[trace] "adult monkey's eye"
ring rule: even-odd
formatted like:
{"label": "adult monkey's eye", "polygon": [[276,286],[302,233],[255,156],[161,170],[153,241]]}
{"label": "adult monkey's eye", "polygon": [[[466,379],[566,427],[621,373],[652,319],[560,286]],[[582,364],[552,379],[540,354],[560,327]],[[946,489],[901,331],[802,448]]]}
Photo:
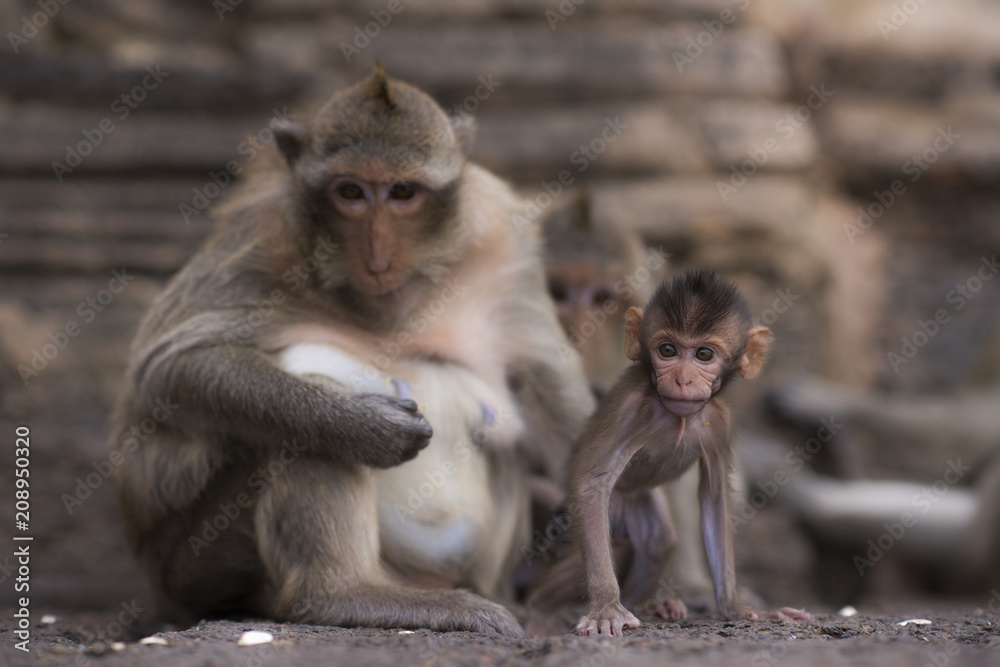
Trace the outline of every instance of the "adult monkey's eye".
{"label": "adult monkey's eye", "polygon": [[603,306],[610,301],[614,301],[614,296],[612,292],[606,288],[599,288],[594,293],[592,301],[592,305],[599,306]]}
{"label": "adult monkey's eye", "polygon": [[677,356],[677,351],[675,347],[671,344],[667,343],[661,343],[658,348],[658,353],[661,357],[665,358],[669,358]]}
{"label": "adult monkey's eye", "polygon": [[397,183],[392,186],[389,192],[390,199],[405,200],[412,198],[416,192],[416,188],[412,185],[408,183]]}
{"label": "adult monkey's eye", "polygon": [[567,287],[563,282],[554,279],[549,281],[548,288],[549,293],[556,303],[562,303],[568,300],[569,296],[569,291]]}
{"label": "adult monkey's eye", "polygon": [[695,357],[700,361],[709,361],[714,358],[715,354],[710,348],[704,347],[700,347],[696,352]]}
{"label": "adult monkey's eye", "polygon": [[363,191],[357,184],[351,183],[345,183],[338,188],[338,193],[343,199],[354,200],[361,199],[364,195]]}

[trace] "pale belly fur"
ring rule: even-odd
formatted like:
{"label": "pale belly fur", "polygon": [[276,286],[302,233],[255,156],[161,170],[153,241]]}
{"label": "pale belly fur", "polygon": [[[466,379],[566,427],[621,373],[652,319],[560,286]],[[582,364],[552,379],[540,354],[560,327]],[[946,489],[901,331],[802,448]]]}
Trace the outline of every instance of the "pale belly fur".
{"label": "pale belly fur", "polygon": [[[505,387],[499,392],[463,366],[402,357],[389,361],[387,356],[351,354],[325,341],[296,343],[277,353],[276,363],[287,371],[314,381],[334,382],[343,389],[363,393],[380,393],[415,400],[435,432],[430,443],[415,459],[392,468],[372,471],[377,490],[380,533],[384,552],[407,555],[400,567],[413,571],[458,582],[483,558],[498,559],[487,552],[500,550],[513,539],[516,528],[508,513],[500,511],[492,494],[490,471],[481,447],[511,448],[524,428],[515,406]],[[386,368],[381,372],[373,365],[375,361]]]}

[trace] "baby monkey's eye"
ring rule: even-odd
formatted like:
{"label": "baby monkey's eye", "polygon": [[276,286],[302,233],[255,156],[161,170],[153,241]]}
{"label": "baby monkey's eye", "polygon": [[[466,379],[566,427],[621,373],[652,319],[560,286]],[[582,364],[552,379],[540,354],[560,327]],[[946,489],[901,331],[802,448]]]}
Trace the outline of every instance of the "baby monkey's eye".
{"label": "baby monkey's eye", "polygon": [[704,347],[700,347],[696,352],[695,357],[700,361],[709,361],[715,357],[714,352],[710,348]]}
{"label": "baby monkey's eye", "polygon": [[666,343],[661,343],[658,348],[658,352],[660,356],[664,358],[668,358],[675,357],[677,354],[676,348],[672,344]]}
{"label": "baby monkey's eye", "polygon": [[342,184],[338,189],[338,194],[345,199],[350,200],[356,200],[363,197],[363,191],[359,185],[351,183]]}

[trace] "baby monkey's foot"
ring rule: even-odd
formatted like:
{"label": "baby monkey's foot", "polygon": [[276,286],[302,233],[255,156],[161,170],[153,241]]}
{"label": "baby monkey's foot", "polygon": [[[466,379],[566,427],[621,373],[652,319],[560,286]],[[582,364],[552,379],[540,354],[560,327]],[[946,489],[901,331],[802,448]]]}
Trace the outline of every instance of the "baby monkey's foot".
{"label": "baby monkey's foot", "polygon": [[659,604],[653,609],[653,614],[658,617],[669,620],[679,620],[686,619],[688,615],[688,611],[686,606],[682,600],[678,599],[669,598]]}
{"label": "baby monkey's foot", "polygon": [[791,620],[801,622],[812,622],[815,618],[803,609],[797,609],[789,607],[783,607],[777,610],[766,612],[757,612],[759,617],[766,620]]}
{"label": "baby monkey's foot", "polygon": [[586,616],[582,616],[576,627],[577,635],[605,635],[622,636],[623,629],[630,628],[638,628],[641,624],[638,618],[618,603],[606,607],[590,610]]}
{"label": "baby monkey's foot", "polygon": [[773,611],[755,611],[748,608],[740,614],[741,619],[753,621],[760,620],[791,620],[801,622],[811,622],[815,619],[812,615],[802,609],[797,609],[789,607],[784,607]]}

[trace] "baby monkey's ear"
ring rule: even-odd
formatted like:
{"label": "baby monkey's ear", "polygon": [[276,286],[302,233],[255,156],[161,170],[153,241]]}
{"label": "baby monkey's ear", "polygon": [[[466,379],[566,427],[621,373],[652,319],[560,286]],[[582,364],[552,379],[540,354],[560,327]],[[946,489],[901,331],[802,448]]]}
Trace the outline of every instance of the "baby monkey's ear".
{"label": "baby monkey's ear", "polygon": [[745,353],[738,363],[738,370],[741,376],[746,379],[752,379],[758,375],[763,365],[767,355],[771,334],[767,327],[759,326],[752,328],[749,332],[748,345]]}
{"label": "baby monkey's ear", "polygon": [[626,312],[625,325],[625,337],[624,350],[627,357],[632,361],[638,361],[643,352],[640,340],[640,330],[643,314],[643,310],[637,307],[632,307]]}

